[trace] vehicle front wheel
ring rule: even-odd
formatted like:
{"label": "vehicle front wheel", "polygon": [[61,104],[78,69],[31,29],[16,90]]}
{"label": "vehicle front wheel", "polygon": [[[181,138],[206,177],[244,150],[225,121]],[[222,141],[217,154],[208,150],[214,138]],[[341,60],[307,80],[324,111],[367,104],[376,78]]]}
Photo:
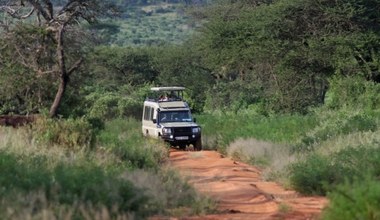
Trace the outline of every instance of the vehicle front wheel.
{"label": "vehicle front wheel", "polygon": [[199,151],[203,150],[202,149],[202,141],[200,137],[194,144],[194,150]]}

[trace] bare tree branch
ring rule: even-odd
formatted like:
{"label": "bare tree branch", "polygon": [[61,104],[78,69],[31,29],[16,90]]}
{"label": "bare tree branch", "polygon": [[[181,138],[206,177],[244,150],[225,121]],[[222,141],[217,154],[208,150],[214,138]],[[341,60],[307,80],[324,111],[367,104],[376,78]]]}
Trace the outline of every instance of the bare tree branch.
{"label": "bare tree branch", "polygon": [[53,19],[48,13],[37,0],[27,0],[35,9],[36,10],[42,15],[47,22],[49,22]]}
{"label": "bare tree branch", "polygon": [[77,70],[83,62],[84,60],[85,59],[81,58],[75,63],[74,64],[68,71],[67,74],[70,76],[73,72]]}
{"label": "bare tree branch", "polygon": [[43,1],[46,5],[47,11],[51,19],[52,18],[54,17],[54,15],[53,5],[50,0],[43,0]]}
{"label": "bare tree branch", "polygon": [[25,15],[20,17],[21,19],[25,19],[31,16],[34,12],[35,11],[33,7],[29,13]]}
{"label": "bare tree branch", "polygon": [[12,17],[18,19],[25,19],[29,17],[33,14],[34,10],[34,8],[31,9],[30,12],[24,15],[20,15],[18,14],[21,9],[22,8],[14,9],[12,7],[8,6],[0,6],[0,10],[1,10],[5,12],[11,16]]}
{"label": "bare tree branch", "polygon": [[[107,7],[101,7],[105,1],[97,0],[68,0],[64,6],[59,11],[55,10],[52,0],[10,0],[0,5],[0,11],[3,11],[15,20],[25,19],[35,14],[36,16],[35,29],[29,27],[6,25],[5,21],[0,23],[0,27],[3,25],[5,30],[9,29],[10,36],[18,37],[15,39],[10,38],[7,44],[15,48],[13,54],[15,60],[19,65],[27,67],[27,69],[32,70],[37,77],[46,74],[55,73],[59,83],[57,92],[49,112],[51,117],[57,116],[56,115],[71,75],[80,67],[84,60],[83,58],[75,58],[77,54],[70,54],[70,47],[76,47],[77,45],[72,45],[72,42],[63,42],[67,39],[66,32],[72,32],[76,30],[70,28],[75,26],[84,20],[90,22],[95,21],[100,14],[105,14],[110,9]],[[24,15],[26,9],[31,9],[28,13]],[[77,59],[75,63],[71,62]]]}

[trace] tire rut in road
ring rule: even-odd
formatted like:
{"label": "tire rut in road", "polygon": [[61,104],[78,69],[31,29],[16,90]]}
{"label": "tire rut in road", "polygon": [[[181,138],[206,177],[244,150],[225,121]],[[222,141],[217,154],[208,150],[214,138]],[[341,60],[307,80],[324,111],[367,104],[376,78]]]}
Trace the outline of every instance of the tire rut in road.
{"label": "tire rut in road", "polygon": [[206,216],[196,217],[190,217],[187,219],[313,219],[318,216],[327,203],[327,199],[323,197],[305,197],[298,195],[295,191],[287,190],[274,182],[262,181],[260,170],[252,166],[226,158],[214,151],[203,151],[197,152],[172,150],[170,153],[170,165],[189,178],[189,183],[193,185],[197,190],[209,196],[217,201],[217,206],[220,213]]}

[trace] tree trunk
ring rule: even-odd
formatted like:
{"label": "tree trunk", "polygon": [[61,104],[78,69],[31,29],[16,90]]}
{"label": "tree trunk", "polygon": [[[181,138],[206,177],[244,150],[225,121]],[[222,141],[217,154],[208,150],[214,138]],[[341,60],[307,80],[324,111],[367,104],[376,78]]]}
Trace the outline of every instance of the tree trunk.
{"label": "tree trunk", "polygon": [[68,84],[69,78],[67,77],[61,77],[60,82],[57,93],[56,94],[54,101],[50,109],[49,114],[50,117],[56,117],[58,110],[59,107],[63,96],[65,92],[67,84]]}
{"label": "tree trunk", "polygon": [[50,109],[49,114],[50,117],[56,117],[58,110],[62,100],[62,98],[65,92],[67,84],[69,81],[69,75],[67,72],[66,67],[64,50],[63,45],[63,37],[65,25],[64,24],[60,26],[59,27],[56,34],[57,46],[57,58],[59,69],[60,81],[57,93],[56,94],[54,101]]}
{"label": "tree trunk", "polygon": [[57,47],[57,58],[59,70],[60,81],[57,93],[56,94],[54,101],[50,109],[49,114],[50,117],[56,117],[60,105],[68,84],[70,79],[70,75],[76,70],[78,69],[83,61],[83,58],[80,58],[77,62],[73,64],[71,68],[69,69],[66,68],[66,63],[65,59],[63,36],[66,24],[62,24],[59,28],[56,35]]}

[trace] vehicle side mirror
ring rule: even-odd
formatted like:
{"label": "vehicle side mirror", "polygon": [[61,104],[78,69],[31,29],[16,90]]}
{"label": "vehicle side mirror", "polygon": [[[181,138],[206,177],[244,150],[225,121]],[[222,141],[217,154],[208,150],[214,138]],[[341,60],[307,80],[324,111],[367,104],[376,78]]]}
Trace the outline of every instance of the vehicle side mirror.
{"label": "vehicle side mirror", "polygon": [[196,123],[196,118],[193,118],[193,122]]}
{"label": "vehicle side mirror", "polygon": [[157,119],[154,119],[152,120],[155,125],[157,123]]}

